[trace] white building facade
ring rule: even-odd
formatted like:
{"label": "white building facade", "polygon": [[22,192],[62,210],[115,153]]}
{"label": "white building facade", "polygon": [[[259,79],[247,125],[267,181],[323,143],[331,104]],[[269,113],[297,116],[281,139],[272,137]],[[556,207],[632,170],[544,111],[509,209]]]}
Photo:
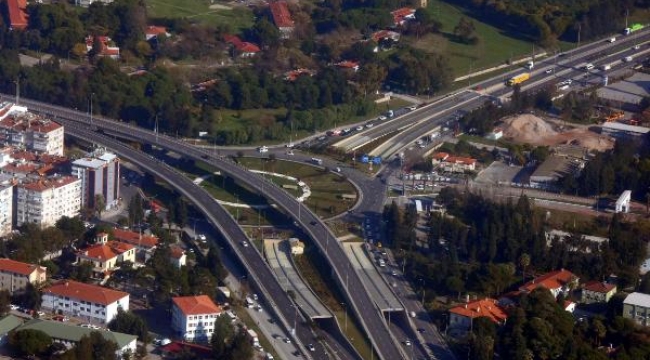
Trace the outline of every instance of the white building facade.
{"label": "white building facade", "polygon": [[72,164],[72,175],[80,179],[82,188],[81,197],[81,203],[83,207],[94,208],[97,195],[103,195],[106,211],[117,206],[119,200],[120,162],[118,157],[112,153],[104,151],[93,156],[76,160]]}
{"label": "white building facade", "polygon": [[0,236],[4,236],[10,234],[12,230],[13,220],[14,184],[13,178],[10,176],[5,176],[0,173]]}
{"label": "white building facade", "polygon": [[218,306],[206,295],[177,297],[172,298],[173,303],[172,310],[172,329],[179,335],[188,341],[204,341],[210,339],[214,331],[214,325],[217,318],[222,312],[222,309]]}
{"label": "white building facade", "polygon": [[18,106],[11,103],[2,103],[0,106],[0,140],[4,141],[5,145],[9,145],[46,154],[64,156],[64,127],[56,122],[29,112],[26,107]]}
{"label": "white building facade", "polygon": [[81,180],[74,177],[67,176],[46,179],[17,185],[16,198],[16,227],[26,223],[32,223],[42,227],[53,226],[57,220],[64,216],[71,217],[77,216],[81,208]]}
{"label": "white building facade", "polygon": [[51,286],[44,288],[42,292],[42,300],[41,309],[55,313],[68,315],[85,319],[94,324],[101,324],[106,325],[118,314],[118,310],[128,311],[129,307],[129,294],[124,292],[110,289],[99,286],[77,282],[70,280],[65,280]]}

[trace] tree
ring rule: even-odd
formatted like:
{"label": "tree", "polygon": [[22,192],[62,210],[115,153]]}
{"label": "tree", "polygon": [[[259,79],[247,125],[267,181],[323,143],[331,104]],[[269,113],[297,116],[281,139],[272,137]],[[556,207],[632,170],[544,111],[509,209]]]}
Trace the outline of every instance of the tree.
{"label": "tree", "polygon": [[41,301],[42,295],[40,291],[34,286],[30,282],[26,286],[25,290],[18,298],[18,302],[24,307],[28,309],[32,309],[36,311],[40,309],[41,305]]}
{"label": "tree", "polygon": [[460,42],[468,44],[474,44],[478,42],[478,38],[475,32],[476,30],[475,26],[473,21],[465,17],[461,17],[453,32],[454,34]]}
{"label": "tree", "polygon": [[111,360],[115,360],[115,354],[118,349],[117,343],[105,339],[103,335],[96,331],[92,331],[89,336],[86,335],[81,338],[75,349],[77,359]]}
{"label": "tree", "polygon": [[11,295],[8,290],[0,290],[0,314],[4,316],[5,315],[10,311],[11,297]]}
{"label": "tree", "polygon": [[211,338],[211,344],[214,357],[218,359],[222,357],[226,354],[226,351],[230,344],[234,335],[234,329],[229,317],[223,313],[222,315],[217,317],[215,321],[213,334]]}
{"label": "tree", "polygon": [[519,264],[521,268],[522,272],[522,281],[525,282],[525,273],[527,268],[530,264],[530,255],[526,254],[528,253],[524,253],[520,256],[519,260]]}
{"label": "tree", "polygon": [[94,207],[94,211],[100,218],[102,213],[106,208],[106,204],[104,196],[101,194],[96,194],[94,198],[94,203],[93,201]]}
{"label": "tree", "polygon": [[24,329],[11,334],[9,338],[9,345],[23,355],[36,355],[44,353],[52,343],[52,338],[48,335],[40,330]]}
{"label": "tree", "polygon": [[58,219],[55,226],[62,231],[65,237],[69,240],[75,240],[80,239],[86,230],[83,221],[77,217],[70,217],[64,216]]}
{"label": "tree", "polygon": [[242,327],[237,333],[234,338],[231,346],[228,352],[227,359],[234,360],[247,360],[252,359],[254,354],[254,350],[252,344],[246,331]]}
{"label": "tree", "polygon": [[135,335],[137,335],[139,340],[146,343],[149,341],[147,324],[142,318],[129,311],[124,311],[118,308],[118,312],[115,318],[108,324],[108,328],[112,331]]}

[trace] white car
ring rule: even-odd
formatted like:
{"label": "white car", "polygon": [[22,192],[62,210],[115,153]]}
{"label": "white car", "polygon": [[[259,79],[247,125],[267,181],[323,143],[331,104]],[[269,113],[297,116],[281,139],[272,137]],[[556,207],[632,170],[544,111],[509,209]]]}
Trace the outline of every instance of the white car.
{"label": "white car", "polygon": [[356,129],[358,131],[359,131],[363,130],[363,126],[359,125],[361,126],[357,126]]}
{"label": "white car", "polygon": [[406,346],[411,346],[411,341],[409,340],[405,340],[404,343]]}
{"label": "white car", "polygon": [[375,124],[369,123],[368,123],[364,126],[367,128],[372,128],[374,125]]}
{"label": "white car", "polygon": [[639,50],[640,49],[640,45],[636,45],[632,48],[635,50]]}
{"label": "white car", "polygon": [[243,243],[241,243],[243,247],[248,247],[248,245],[249,247],[248,242],[244,241],[241,242]]}
{"label": "white car", "polygon": [[377,118],[381,121],[383,121],[387,119],[387,117],[382,115]]}
{"label": "white car", "polygon": [[310,350],[308,351],[315,352],[315,348],[313,344],[312,345],[311,343],[307,345],[307,348]]}
{"label": "white car", "polygon": [[549,74],[553,72],[553,69],[548,69],[544,72],[547,74]]}
{"label": "white car", "polygon": [[201,241],[201,242],[205,242],[207,240],[205,235],[203,234],[198,234],[197,237],[197,239]]}

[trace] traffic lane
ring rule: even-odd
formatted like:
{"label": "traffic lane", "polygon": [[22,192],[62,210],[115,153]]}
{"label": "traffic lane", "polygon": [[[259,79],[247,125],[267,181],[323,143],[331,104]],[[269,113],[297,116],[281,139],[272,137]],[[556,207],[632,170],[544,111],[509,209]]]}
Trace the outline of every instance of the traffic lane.
{"label": "traffic lane", "polygon": [[[167,177],[174,179],[171,183],[175,184],[188,182],[188,178],[171,171],[167,166],[154,166],[161,163],[152,162],[155,165],[146,164],[152,160],[150,158],[141,154],[132,149],[122,147],[121,153],[126,157],[131,159],[135,162],[139,162],[142,167],[160,175],[163,173]],[[289,314],[294,309],[289,305],[282,304],[283,297],[287,295],[272,289],[269,293],[274,294],[273,298],[277,302],[281,302],[278,306],[285,314]],[[302,325],[298,327],[298,334],[302,341],[304,339],[310,340],[314,337],[311,335],[307,326]],[[186,184],[187,195],[193,196],[200,195],[206,196],[202,192],[197,190],[200,188],[193,184]],[[110,144],[110,139],[104,138],[100,138],[93,133],[88,133],[80,136],[89,138],[100,143]],[[266,271],[261,271],[259,278],[265,280],[260,283],[268,284],[272,283],[275,279],[263,273]],[[213,201],[205,201],[207,197],[198,199],[203,199],[204,205],[210,208],[214,208],[217,204]],[[219,222],[223,221],[228,223],[228,220],[233,221],[229,214],[225,216],[218,216]],[[325,354],[313,353],[315,358],[323,359],[327,358]],[[234,232],[241,231],[240,226],[227,226]],[[113,144],[112,148],[120,147],[119,144]],[[214,211],[213,214],[219,214],[221,211]],[[131,151],[131,155],[124,154]],[[263,265],[262,269],[267,270]],[[222,209],[224,213],[226,211]],[[138,159],[133,159],[137,157]]]}

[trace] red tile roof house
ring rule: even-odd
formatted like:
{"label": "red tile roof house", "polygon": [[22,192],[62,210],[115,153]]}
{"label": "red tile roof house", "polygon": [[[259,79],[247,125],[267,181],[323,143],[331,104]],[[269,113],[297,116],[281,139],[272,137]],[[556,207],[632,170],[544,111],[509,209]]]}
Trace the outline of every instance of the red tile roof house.
{"label": "red tile roof house", "polygon": [[611,298],[617,291],[617,286],[614,284],[598,281],[591,281],[583,285],[581,298],[582,302],[587,304],[596,303],[607,303]]}
{"label": "red tile roof house", "polygon": [[203,340],[209,340],[212,336],[216,318],[222,314],[221,306],[216,305],[207,295],[194,296],[176,297],[172,298],[172,329],[186,340],[190,341]]}
{"label": "red tile roof house", "polygon": [[133,231],[114,228],[113,231],[113,239],[117,241],[126,243],[134,246],[137,250],[139,260],[148,261],[157,247],[160,240],[156,236],[148,235],[144,235]]}
{"label": "red tile roof house", "polygon": [[281,37],[286,39],[290,36],[294,29],[294,22],[288,9],[287,3],[283,1],[277,1],[269,4],[270,9],[273,21],[276,26],[280,31]]}
{"label": "red tile roof house", "polygon": [[261,51],[259,47],[253,43],[241,41],[240,37],[233,35],[224,35],[224,41],[232,45],[233,49],[233,58],[237,54],[238,56],[246,58],[254,56]]}
{"label": "red tile roof house", "polygon": [[358,71],[360,67],[359,62],[346,60],[335,64],[335,66],[336,66],[342,69],[350,69],[356,72]]}
{"label": "red tile roof house", "polygon": [[0,258],[0,289],[9,291],[10,294],[24,291],[28,284],[36,285],[44,283],[47,279],[47,269],[41,266],[27,263],[20,262],[4,258]]}
{"label": "red tile roof house", "polygon": [[26,0],[6,0],[7,10],[9,18],[11,30],[23,30],[27,28],[28,24],[28,16],[26,10]]}
{"label": "red tile roof house", "polygon": [[481,317],[486,317],[497,325],[504,325],[508,316],[505,310],[497,304],[497,300],[489,298],[484,298],[486,299],[477,300],[464,304],[449,309],[449,327],[463,332],[471,329],[473,324],[474,319]]}
{"label": "red tile roof house", "polygon": [[579,278],[568,270],[562,269],[560,270],[553,271],[538,277],[520,287],[519,291],[523,293],[529,293],[539,287],[542,287],[548,289],[556,299],[560,293],[567,294],[576,287],[579,281]]}
{"label": "red tile roof house", "polygon": [[94,37],[90,35],[85,38],[87,52],[91,52],[96,41],[98,43],[99,49],[97,56],[102,57],[109,57],[116,60],[120,58],[120,48],[114,45],[110,37],[106,36],[98,36]]}
{"label": "red tile roof house", "polygon": [[125,292],[115,290],[100,286],[83,283],[71,280],[64,280],[42,289],[42,310],[77,317],[91,323],[108,324],[117,314],[119,309],[125,311],[129,311],[129,294]]}
{"label": "red tile roof house", "polygon": [[408,8],[404,7],[391,12],[395,26],[401,26],[403,25],[409,20],[415,19],[415,14],[416,10],[412,8]]}
{"label": "red tile roof house", "polygon": [[172,35],[166,31],[168,30],[164,27],[151,25],[146,28],[145,33],[145,39],[148,41],[152,39],[152,38],[156,38],[160,36],[169,37]]}

